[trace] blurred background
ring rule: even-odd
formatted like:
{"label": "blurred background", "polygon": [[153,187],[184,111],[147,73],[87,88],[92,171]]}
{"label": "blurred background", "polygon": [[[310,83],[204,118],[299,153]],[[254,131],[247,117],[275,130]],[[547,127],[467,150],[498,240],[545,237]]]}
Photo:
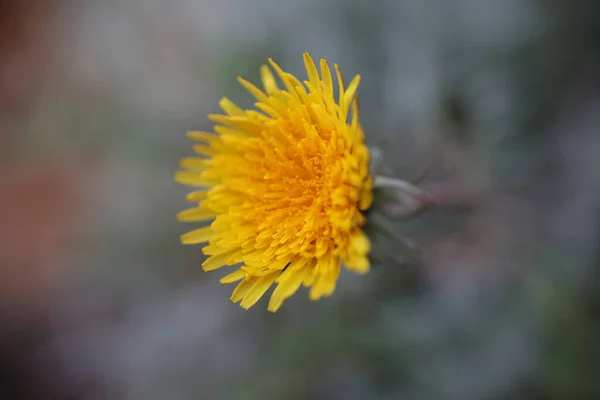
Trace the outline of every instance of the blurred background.
{"label": "blurred background", "polygon": [[[273,2],[266,0],[111,0],[107,1],[1,0],[0,9],[0,399],[104,399],[151,400],[155,399],[478,400],[600,399],[600,174],[596,162],[600,149],[600,3],[596,0],[314,0]],[[212,129],[206,117],[224,94],[245,107],[253,103],[235,81],[238,74],[256,81],[259,67],[270,56],[294,74],[303,74],[301,55],[304,51],[340,64],[346,77],[361,73],[361,115],[368,143],[382,148],[383,168],[389,175],[408,180],[429,171],[421,186],[431,192],[440,206],[409,222],[385,221],[393,232],[373,233],[375,266],[365,278],[344,273],[334,297],[311,303],[305,291],[291,298],[277,314],[267,313],[265,300],[246,312],[228,301],[232,287],[218,284],[219,273],[202,273],[200,247],[180,246],[179,235],[190,228],[174,220],[177,212],[186,207],[183,187],[172,182],[179,158],[192,154],[185,130]]]}

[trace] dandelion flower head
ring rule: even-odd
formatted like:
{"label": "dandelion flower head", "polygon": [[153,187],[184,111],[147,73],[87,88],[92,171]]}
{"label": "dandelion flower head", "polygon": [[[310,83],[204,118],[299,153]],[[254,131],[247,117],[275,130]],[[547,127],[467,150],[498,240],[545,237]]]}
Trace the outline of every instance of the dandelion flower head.
{"label": "dandelion flower head", "polygon": [[267,308],[274,312],[303,285],[310,288],[309,296],[313,300],[332,295],[342,267],[362,275],[369,270],[370,241],[361,228],[366,223],[363,213],[372,203],[372,177],[369,171],[369,154],[358,115],[357,89],[361,78],[357,76],[345,87],[338,66],[333,66],[338,85],[335,89],[331,71],[325,59],[320,61],[320,74],[311,56],[303,54],[308,80],[301,83],[294,75],[284,72],[272,59],[260,69],[264,91],[242,78],[237,79],[256,99],[256,110],[243,110],[225,97],[219,103],[225,114],[208,116],[217,124],[213,132],[189,132],[188,136],[195,141],[193,148],[197,156],[181,159],[181,171],[176,173],[176,181],[199,188],[186,198],[197,205],[178,214],[178,220],[186,222],[208,221],[208,225],[182,235],[183,244],[203,244],[203,252],[207,257],[202,266],[205,272],[229,267],[235,270],[221,279],[222,283],[238,283],[230,299],[247,309],[256,303],[272,285],[276,284]]}

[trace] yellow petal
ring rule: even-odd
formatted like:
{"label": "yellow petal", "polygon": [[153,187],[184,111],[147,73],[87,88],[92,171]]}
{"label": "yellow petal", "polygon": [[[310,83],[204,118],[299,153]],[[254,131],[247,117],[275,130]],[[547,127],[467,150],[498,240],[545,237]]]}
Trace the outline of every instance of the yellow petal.
{"label": "yellow petal", "polygon": [[276,80],[273,75],[271,71],[267,65],[263,65],[260,69],[260,73],[262,82],[265,89],[266,93],[271,94],[279,91],[279,89]]}
{"label": "yellow petal", "polygon": [[311,300],[316,300],[322,297],[331,295],[335,289],[337,280],[340,272],[340,262],[337,256],[327,255],[318,261],[317,267],[319,272],[311,289],[310,296]]}
{"label": "yellow petal", "polygon": [[286,78],[293,86],[295,91],[299,96],[305,104],[308,104],[308,99],[307,94],[302,84],[294,75],[287,73],[286,74]]}
{"label": "yellow petal", "polygon": [[244,296],[240,304],[241,308],[247,309],[256,303],[264,294],[274,282],[278,275],[278,273],[272,273],[272,274],[263,276],[256,280],[254,284],[247,292]]}
{"label": "yellow petal", "polygon": [[189,131],[185,134],[191,139],[201,141],[209,142],[209,143],[219,138],[215,135],[211,133],[200,131]]}
{"label": "yellow petal", "polygon": [[241,269],[239,269],[231,273],[220,279],[220,283],[225,284],[233,283],[245,278],[247,274]]}
{"label": "yellow petal", "polygon": [[294,86],[293,85],[289,80],[287,76],[288,74],[284,72],[281,68],[273,59],[269,58],[269,63],[279,76],[287,90],[287,94],[297,97]]}
{"label": "yellow petal", "polygon": [[317,278],[311,289],[309,296],[311,300],[317,300],[324,296],[328,296],[332,294],[335,289],[336,284],[337,276],[332,275],[328,274],[320,274]]}
{"label": "yellow petal", "polygon": [[349,203],[349,199],[347,195],[347,191],[345,187],[337,187],[332,193],[331,199],[332,199],[333,204],[343,206],[348,204]]}
{"label": "yellow petal", "polygon": [[283,269],[290,263],[292,256],[288,256],[278,259],[277,259],[268,265],[268,268],[274,270],[281,270]]}
{"label": "yellow petal", "polygon": [[210,160],[204,158],[192,157],[186,157],[180,160],[180,166],[184,169],[198,171],[202,171],[210,167]]}
{"label": "yellow petal", "polygon": [[255,276],[264,276],[273,273],[273,271],[265,268],[263,267],[254,267],[248,266],[246,265],[241,267],[243,271],[250,275]]}
{"label": "yellow petal", "polygon": [[351,271],[355,272],[359,274],[364,274],[368,272],[370,268],[370,264],[369,259],[365,256],[354,256],[350,258],[345,262],[346,268]]}
{"label": "yellow petal", "polygon": [[240,282],[236,287],[233,292],[230,300],[235,303],[241,300],[258,279],[261,279],[257,277],[250,277],[249,279],[245,279]]}
{"label": "yellow petal", "polygon": [[367,236],[363,232],[359,230],[352,235],[350,239],[350,243],[351,253],[361,255],[367,254],[371,249],[371,245],[369,240]]}
{"label": "yellow petal", "polygon": [[[235,128],[236,131],[243,132],[247,135],[253,133],[259,132],[262,128],[261,124],[257,121],[251,119],[245,116],[227,116],[215,114],[209,114],[208,117],[212,121]],[[216,127],[214,131],[217,131]]]}
{"label": "yellow petal", "polygon": [[320,80],[318,72],[314,62],[309,53],[304,53],[303,56],[304,63],[308,74],[309,80],[314,88],[318,90],[320,87]]}
{"label": "yellow petal", "polygon": [[372,191],[368,190],[370,191],[364,191],[361,195],[361,197],[359,201],[359,209],[361,210],[365,210],[369,208],[372,205],[374,198]]}
{"label": "yellow petal", "polygon": [[201,206],[189,209],[182,211],[177,214],[177,219],[182,222],[197,222],[209,220],[215,218],[215,212],[211,210]]}
{"label": "yellow petal", "polygon": [[209,228],[211,227],[204,227],[186,233],[181,236],[181,242],[184,244],[197,244],[206,242],[210,240],[216,233]]}
{"label": "yellow petal", "polygon": [[281,276],[286,275],[284,279],[279,280],[279,283],[272,296],[281,297],[283,300],[291,296],[298,290],[304,279],[306,275],[309,271],[304,268],[297,268],[293,270],[289,269],[283,272]]}
{"label": "yellow petal", "polygon": [[193,146],[193,150],[197,153],[201,155],[212,156],[216,154],[215,150],[209,146],[201,145],[202,144],[197,144]]}
{"label": "yellow petal", "polygon": [[258,102],[254,104],[257,108],[264,112],[272,118],[278,118],[281,116],[280,115],[277,110],[273,107],[267,104],[259,102]]}
{"label": "yellow petal", "polygon": [[315,254],[317,258],[319,258],[326,254],[329,248],[329,243],[322,237],[318,237],[316,243],[316,252]]}
{"label": "yellow petal", "polygon": [[275,313],[282,305],[284,301],[283,297],[272,295],[269,302],[268,307],[268,311]]}
{"label": "yellow petal", "polygon": [[186,200],[190,202],[198,202],[207,198],[208,191],[204,190],[199,190],[190,193],[186,196]]}
{"label": "yellow petal", "polygon": [[321,58],[320,63],[320,67],[322,78],[324,84],[327,89],[327,93],[331,95],[333,94],[333,85],[331,72],[326,60]]}
{"label": "yellow petal", "polygon": [[306,273],[304,277],[303,284],[305,287],[309,287],[313,285],[317,276],[317,270],[313,267],[309,268],[307,273]]}
{"label": "yellow petal", "polygon": [[175,180],[180,183],[185,185],[192,186],[211,186],[217,183],[214,179],[208,179],[202,176],[202,173],[198,172],[186,171],[179,171],[175,173]]}
{"label": "yellow petal", "polygon": [[231,116],[239,115],[243,115],[244,111],[236,105],[230,100],[226,97],[224,97],[219,101],[219,105],[223,110],[224,112]]}
{"label": "yellow petal", "polygon": [[248,132],[220,125],[217,125],[213,127],[213,128],[215,132],[221,135],[221,137],[225,136],[238,137],[244,138],[245,137],[249,137],[249,136]]}
{"label": "yellow petal", "polygon": [[325,289],[326,281],[323,275],[318,275],[315,280],[313,284],[309,293],[309,298],[314,301],[320,299],[325,291]]}
{"label": "yellow petal", "polygon": [[340,68],[339,68],[338,64],[334,64],[334,68],[336,73],[337,81],[338,79],[339,95],[338,100],[341,106],[344,96],[344,91],[345,91],[343,79]]}
{"label": "yellow petal", "polygon": [[346,111],[348,106],[352,103],[360,82],[360,76],[358,75],[353,78],[353,79],[348,86],[344,94],[343,103],[343,107],[341,103],[340,105],[342,108],[346,107]]}
{"label": "yellow petal", "polygon": [[207,256],[218,255],[230,250],[229,248],[224,248],[219,246],[215,244],[210,244],[208,245],[203,247],[202,249],[202,253]]}
{"label": "yellow petal", "polygon": [[238,78],[238,82],[245,88],[258,100],[263,103],[268,103],[268,96],[262,91],[254,85],[243,78],[239,77]]}
{"label": "yellow petal", "polygon": [[298,257],[291,262],[286,270],[278,277],[277,282],[284,283],[288,279],[293,276],[296,272],[304,268],[310,260],[305,257]]}
{"label": "yellow petal", "polygon": [[231,250],[220,254],[213,255],[208,258],[202,263],[202,267],[204,271],[209,271],[217,269],[227,265],[227,261],[237,250]]}
{"label": "yellow petal", "polygon": [[[352,132],[356,132],[359,128],[359,103],[357,95],[353,100],[351,105],[352,113],[351,130]],[[357,139],[353,134],[353,139],[355,140]]]}

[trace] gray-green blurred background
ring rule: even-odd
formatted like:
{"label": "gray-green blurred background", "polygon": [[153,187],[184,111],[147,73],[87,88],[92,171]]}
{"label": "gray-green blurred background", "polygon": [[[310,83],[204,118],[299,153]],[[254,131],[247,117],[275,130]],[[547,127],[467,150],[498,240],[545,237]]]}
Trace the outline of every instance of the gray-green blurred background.
{"label": "gray-green blurred background", "polygon": [[[244,0],[112,0],[108,1],[4,0],[0,2],[0,399],[255,400],[263,399],[368,400],[502,400],[600,399],[600,69],[600,3],[596,0],[316,0],[294,1]],[[264,300],[246,312],[228,301],[232,287],[219,285],[220,272],[202,273],[200,248],[180,246],[179,235],[192,227],[177,222],[174,215],[185,206],[185,189],[171,180],[180,158],[191,154],[185,130],[212,128],[206,117],[225,95],[244,106],[253,104],[234,79],[240,75],[256,81],[259,67],[270,56],[294,74],[302,74],[302,51],[340,64],[347,78],[361,73],[361,110],[368,143],[380,147],[387,174],[410,180],[430,170],[421,185],[433,194],[440,206],[410,222],[386,221],[396,233],[410,239],[414,248],[388,234],[373,233],[375,265],[365,278],[344,274],[333,297],[312,303],[302,290],[276,314],[267,313]]]}

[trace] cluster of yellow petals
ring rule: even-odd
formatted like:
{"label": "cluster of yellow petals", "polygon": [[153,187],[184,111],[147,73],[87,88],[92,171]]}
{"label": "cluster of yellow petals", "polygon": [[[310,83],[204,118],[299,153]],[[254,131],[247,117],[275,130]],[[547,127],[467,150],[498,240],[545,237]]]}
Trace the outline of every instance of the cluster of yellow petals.
{"label": "cluster of yellow petals", "polygon": [[208,271],[232,265],[235,271],[221,279],[222,283],[239,282],[230,299],[245,308],[255,304],[273,284],[277,283],[267,308],[274,313],[302,284],[310,289],[310,298],[314,300],[330,295],[334,291],[342,263],[347,269],[362,274],[369,270],[368,254],[371,244],[361,228],[366,221],[362,212],[372,204],[372,178],[369,172],[369,155],[359,121],[356,92],[361,77],[357,76],[345,88],[338,66],[334,68],[338,83],[338,97],[336,102],[331,70],[325,60],[320,60],[320,75],[310,55],[303,54],[309,80],[303,84],[294,76],[283,71],[272,59],[269,64],[279,77],[284,87],[280,88],[271,69],[266,65],[261,68],[263,91],[240,77],[239,82],[257,99],[256,110],[242,110],[225,97],[219,102],[226,115],[209,115],[210,119],[216,122],[215,133],[189,131],[188,136],[195,140],[194,150],[200,156],[181,160],[182,171],[176,172],[176,180],[181,183],[204,188],[188,194],[187,199],[198,206],[178,213],[178,220],[189,222],[212,221],[209,225],[182,235],[182,242],[186,244],[204,243],[203,252],[208,257],[201,266]]}

